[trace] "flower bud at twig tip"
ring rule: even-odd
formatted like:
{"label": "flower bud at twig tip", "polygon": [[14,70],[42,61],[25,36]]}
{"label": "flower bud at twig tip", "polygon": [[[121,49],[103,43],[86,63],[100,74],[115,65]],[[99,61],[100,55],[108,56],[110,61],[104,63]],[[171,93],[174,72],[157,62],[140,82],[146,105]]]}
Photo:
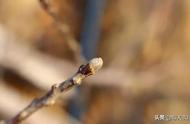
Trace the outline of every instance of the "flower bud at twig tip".
{"label": "flower bud at twig tip", "polygon": [[100,58],[95,58],[91,60],[90,61],[89,63],[90,65],[94,70],[96,73],[101,67],[102,69],[103,63],[103,62],[102,58],[98,57]]}

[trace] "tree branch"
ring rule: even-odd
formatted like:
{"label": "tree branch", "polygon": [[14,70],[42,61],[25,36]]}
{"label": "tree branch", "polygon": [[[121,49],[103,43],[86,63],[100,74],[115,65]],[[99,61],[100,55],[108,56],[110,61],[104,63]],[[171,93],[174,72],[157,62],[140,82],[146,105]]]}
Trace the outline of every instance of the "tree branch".
{"label": "tree branch", "polygon": [[34,99],[29,105],[14,117],[9,120],[0,123],[5,124],[18,124],[26,119],[32,114],[36,111],[43,107],[53,105],[56,101],[56,100],[60,95],[61,93],[66,91],[70,89],[75,86],[77,86],[81,84],[82,80],[91,75],[93,75],[101,68],[103,64],[103,60],[100,58],[95,58],[91,60],[85,65],[81,65],[76,73],[76,74],[67,80],[59,84],[54,84],[49,92],[48,92],[43,96],[39,98]]}
{"label": "tree branch", "polygon": [[[19,93],[15,88],[8,86],[6,81],[0,79],[0,99],[1,103],[0,108],[0,113],[1,117],[8,118],[6,117],[11,117],[15,115],[15,113],[19,113],[17,112],[23,109],[20,108],[22,108],[27,105],[28,105],[28,100],[30,100],[32,96],[26,97],[25,98],[23,93]],[[58,107],[58,109],[62,108],[62,106],[57,107],[56,106],[56,111],[55,113],[55,108],[49,109],[44,109],[39,111],[31,116],[31,117],[24,121],[25,124],[80,124],[82,123],[78,120],[69,115],[69,113],[68,113],[64,110],[57,110],[57,108]],[[1,120],[0,123],[1,124],[2,124]],[[60,100],[62,100],[61,98]],[[60,113],[61,111],[61,115]],[[64,95],[65,97],[65,94]]]}

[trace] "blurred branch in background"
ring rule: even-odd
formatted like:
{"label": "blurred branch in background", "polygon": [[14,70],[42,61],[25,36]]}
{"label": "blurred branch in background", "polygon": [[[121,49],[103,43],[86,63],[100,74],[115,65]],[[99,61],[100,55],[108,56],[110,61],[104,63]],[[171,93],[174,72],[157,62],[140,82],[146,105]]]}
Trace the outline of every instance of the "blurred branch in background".
{"label": "blurred branch in background", "polygon": [[[64,78],[69,76],[72,72],[71,70],[73,70],[77,68],[77,67],[70,63],[69,62],[53,58],[48,57],[48,56],[38,52],[32,48],[31,48],[26,45],[17,43],[16,45],[14,41],[9,41],[14,39],[12,36],[8,35],[7,38],[11,38],[6,40],[7,46],[2,48],[6,51],[4,55],[5,57],[2,58],[0,62],[1,65],[14,71],[28,80],[36,86],[42,89],[46,90],[51,86],[52,82],[61,82]],[[167,79],[170,74],[168,74],[167,70],[162,70],[166,68],[161,63],[161,65],[152,69],[144,71],[140,73],[134,73],[131,71],[128,72],[124,70],[112,68],[105,68],[97,74],[96,78],[90,78],[86,81],[90,81],[92,85],[114,86],[121,88],[125,88],[125,87],[130,89],[131,85],[136,85],[136,84],[132,82],[143,82],[146,84],[142,84],[142,87],[146,87],[152,86],[148,83],[154,82],[153,84],[157,84],[155,82],[159,82],[162,80]],[[22,60],[25,60],[25,64],[22,64]],[[109,75],[112,75],[112,78],[109,77]],[[168,66],[166,63],[164,65]],[[116,82],[121,82],[119,83],[114,83]],[[40,72],[41,73],[36,73],[36,72]],[[0,43],[4,44],[3,42]],[[161,73],[162,71],[162,74],[158,74]],[[7,33],[10,34],[12,33]],[[13,65],[18,65],[16,66]]]}
{"label": "blurred branch in background", "polygon": [[47,13],[48,14],[54,19],[55,23],[55,24],[62,33],[63,34],[65,39],[66,39],[66,41],[71,49],[74,53],[74,55],[77,63],[78,62],[84,62],[84,61],[83,57],[81,53],[81,49],[78,41],[74,38],[70,32],[70,27],[66,23],[61,20],[57,13],[58,10],[57,10],[56,6],[53,6],[53,4],[54,0],[39,0],[40,3],[42,7]]}

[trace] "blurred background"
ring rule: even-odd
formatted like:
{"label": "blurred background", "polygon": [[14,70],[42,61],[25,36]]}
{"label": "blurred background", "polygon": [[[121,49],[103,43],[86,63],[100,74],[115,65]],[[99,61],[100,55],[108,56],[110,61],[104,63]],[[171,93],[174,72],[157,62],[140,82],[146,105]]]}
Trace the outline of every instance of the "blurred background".
{"label": "blurred background", "polygon": [[47,92],[53,84],[62,82],[73,74],[78,68],[80,64],[85,62],[94,57],[101,56],[104,61],[104,66],[102,70],[95,75],[86,79],[80,88],[76,88],[64,93],[54,106],[45,108],[36,112],[23,123],[28,124],[131,124],[189,124],[189,121],[155,121],[155,115],[190,115],[190,28],[190,0],[0,0],[0,120],[7,119],[15,115],[31,102],[33,98],[41,96]]}

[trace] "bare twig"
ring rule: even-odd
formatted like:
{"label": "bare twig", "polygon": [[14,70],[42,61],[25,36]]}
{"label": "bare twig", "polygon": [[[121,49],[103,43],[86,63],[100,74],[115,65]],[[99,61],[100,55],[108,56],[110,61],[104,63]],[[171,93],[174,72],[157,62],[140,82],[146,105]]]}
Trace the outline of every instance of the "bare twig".
{"label": "bare twig", "polygon": [[60,95],[61,93],[66,91],[77,85],[80,85],[83,79],[91,75],[93,75],[102,67],[103,63],[102,59],[100,58],[95,58],[91,60],[85,65],[81,65],[79,69],[76,74],[67,80],[59,84],[57,84],[53,85],[50,91],[46,94],[43,96],[39,98],[35,99],[23,110],[14,117],[9,120],[5,121],[4,124],[18,124],[25,120],[26,119],[32,114],[36,111],[43,107],[53,105],[56,101],[56,100]]}
{"label": "bare twig", "polygon": [[[19,93],[16,89],[6,85],[7,82],[0,79],[0,99],[1,103],[0,108],[0,113],[1,117],[7,118],[13,116],[25,106],[28,105],[28,100],[32,98],[29,96],[25,97],[23,93]],[[66,112],[64,110],[58,111],[56,110],[55,112],[55,108],[51,108],[53,109],[44,109],[39,111],[32,116],[26,120],[25,121],[26,124],[81,124],[80,121],[79,121],[71,116]],[[4,123],[0,121],[0,124]],[[61,106],[58,108],[62,108]],[[60,113],[61,111],[61,115]]]}

